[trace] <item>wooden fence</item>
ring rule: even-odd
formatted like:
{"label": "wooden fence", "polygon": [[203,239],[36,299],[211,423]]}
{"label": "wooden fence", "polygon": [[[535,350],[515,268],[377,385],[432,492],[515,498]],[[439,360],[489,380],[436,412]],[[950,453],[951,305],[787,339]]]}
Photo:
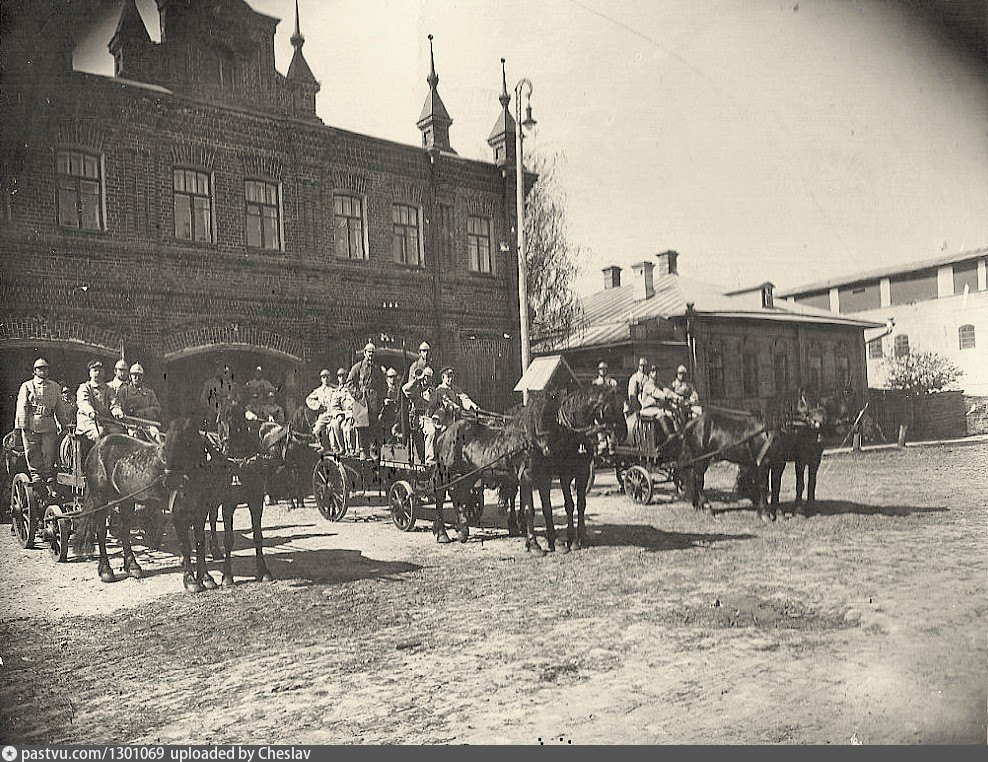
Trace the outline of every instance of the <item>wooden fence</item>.
{"label": "wooden fence", "polygon": [[946,439],[966,436],[969,432],[967,414],[970,407],[961,391],[946,391],[919,397],[910,397],[899,391],[876,389],[868,389],[869,404],[868,413],[872,427],[872,432],[866,432],[866,438],[888,441],[896,441],[900,425],[908,426],[908,439],[913,441],[921,439]]}

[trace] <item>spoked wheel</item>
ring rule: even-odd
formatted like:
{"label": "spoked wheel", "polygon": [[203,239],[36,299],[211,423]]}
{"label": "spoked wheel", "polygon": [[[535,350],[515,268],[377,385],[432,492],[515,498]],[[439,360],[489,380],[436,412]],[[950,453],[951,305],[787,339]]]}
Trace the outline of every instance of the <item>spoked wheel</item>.
{"label": "spoked wheel", "polygon": [[419,504],[419,500],[410,483],[404,480],[400,480],[393,483],[388,492],[388,504],[392,519],[396,527],[403,532],[411,531],[415,525]]}
{"label": "spoked wheel", "polygon": [[484,489],[481,485],[473,488],[470,493],[469,499],[464,511],[464,515],[469,525],[478,527],[483,514],[485,498]]}
{"label": "spoked wheel", "polygon": [[52,504],[46,508],[43,520],[43,531],[45,539],[49,545],[49,552],[55,562],[66,562],[68,555],[68,545],[71,532],[71,519],[61,518],[66,514],[60,505]]}
{"label": "spoked wheel", "polygon": [[651,501],[653,493],[653,486],[651,475],[643,466],[635,465],[627,469],[624,474],[624,484],[626,494],[631,498],[633,502],[641,504],[647,504]]}
{"label": "spoked wheel", "polygon": [[324,518],[331,521],[339,521],[346,515],[348,508],[349,485],[344,467],[336,460],[332,458],[322,458],[315,466],[312,478],[313,494],[319,511]]}
{"label": "spoked wheel", "polygon": [[12,522],[12,530],[22,548],[29,549],[34,547],[36,521],[38,512],[38,503],[37,498],[28,476],[23,473],[16,473],[12,481],[10,499]]}

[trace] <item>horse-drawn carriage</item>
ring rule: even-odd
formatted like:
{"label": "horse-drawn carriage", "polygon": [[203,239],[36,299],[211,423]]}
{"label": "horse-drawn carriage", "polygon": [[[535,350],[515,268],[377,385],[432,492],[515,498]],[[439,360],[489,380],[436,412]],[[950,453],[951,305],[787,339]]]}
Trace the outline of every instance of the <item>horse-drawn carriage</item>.
{"label": "horse-drawn carriage", "polygon": [[619,484],[630,499],[637,504],[649,504],[660,485],[671,485],[676,492],[681,491],[681,483],[676,464],[682,439],[677,435],[667,438],[655,420],[637,418],[629,428],[629,442],[615,445],[613,453],[602,454],[598,456],[601,465],[613,468]]}

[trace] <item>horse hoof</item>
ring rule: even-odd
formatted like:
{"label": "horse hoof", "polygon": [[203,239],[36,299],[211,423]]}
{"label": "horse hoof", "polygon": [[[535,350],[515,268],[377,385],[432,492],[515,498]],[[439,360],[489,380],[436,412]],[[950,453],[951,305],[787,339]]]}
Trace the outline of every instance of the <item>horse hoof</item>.
{"label": "horse hoof", "polygon": [[204,589],[209,590],[214,590],[218,587],[217,583],[213,580],[211,576],[207,574],[202,578],[201,583]]}
{"label": "horse hoof", "polygon": [[508,526],[508,537],[518,537],[522,536],[522,533],[518,527],[514,527]]}
{"label": "horse hoof", "polygon": [[444,531],[436,534],[437,543],[442,544],[448,544],[452,542],[452,541],[448,534]]}
{"label": "horse hoof", "polygon": [[465,530],[457,531],[457,540],[461,543],[467,543],[469,536],[469,532]]}
{"label": "horse hoof", "polygon": [[258,582],[273,582],[274,578],[269,570],[265,570],[256,578]]}
{"label": "horse hoof", "polygon": [[102,582],[107,583],[112,583],[116,581],[116,577],[112,571],[113,570],[106,569],[99,571],[99,577]]}
{"label": "horse hoof", "polygon": [[191,576],[187,576],[183,582],[184,587],[187,592],[193,594],[203,592],[204,588],[200,582]]}
{"label": "horse hoof", "polygon": [[228,589],[234,587],[235,583],[232,575],[223,575],[221,582],[222,587]]}
{"label": "horse hoof", "polygon": [[570,543],[566,542],[560,546],[559,551],[562,554],[568,554],[571,550]]}
{"label": "horse hoof", "polygon": [[141,579],[143,576],[143,571],[141,567],[135,563],[125,568],[127,575],[134,579]]}
{"label": "horse hoof", "polygon": [[530,553],[539,557],[544,557],[546,553],[537,542],[533,543],[526,543],[526,550]]}

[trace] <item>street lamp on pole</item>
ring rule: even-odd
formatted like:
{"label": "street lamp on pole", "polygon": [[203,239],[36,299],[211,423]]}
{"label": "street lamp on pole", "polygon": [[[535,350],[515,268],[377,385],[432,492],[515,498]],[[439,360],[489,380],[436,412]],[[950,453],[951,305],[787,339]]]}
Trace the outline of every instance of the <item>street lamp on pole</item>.
{"label": "street lamp on pole", "polygon": [[[533,86],[529,79],[523,77],[515,86],[516,114],[516,209],[519,303],[522,374],[527,370],[531,358],[529,332],[527,276],[527,265],[525,245],[524,204],[525,198],[523,156],[524,130],[534,127],[536,121],[532,116],[531,98]],[[527,103],[525,120],[522,119],[522,95],[525,91]],[[523,403],[528,404],[528,391],[523,389]]]}

